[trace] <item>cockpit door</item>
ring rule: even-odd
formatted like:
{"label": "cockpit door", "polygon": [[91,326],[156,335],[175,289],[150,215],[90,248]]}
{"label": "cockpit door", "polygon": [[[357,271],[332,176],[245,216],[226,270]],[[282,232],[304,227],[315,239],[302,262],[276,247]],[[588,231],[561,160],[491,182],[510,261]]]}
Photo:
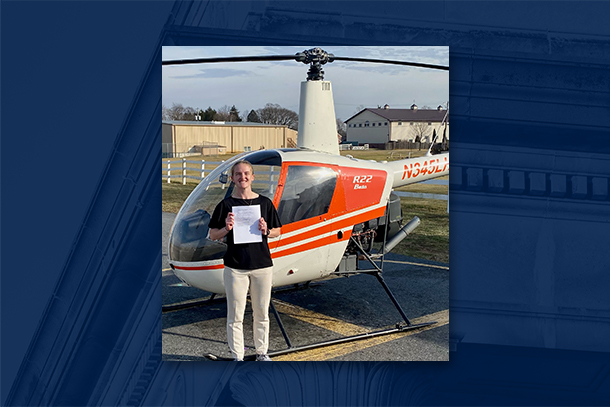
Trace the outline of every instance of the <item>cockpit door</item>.
{"label": "cockpit door", "polygon": [[327,268],[329,251],[328,245],[331,230],[330,226],[331,208],[337,181],[337,172],[331,165],[322,165],[303,162],[292,162],[285,166],[281,174],[276,201],[279,216],[282,223],[282,236],[271,247],[274,257],[282,263],[282,259],[299,264],[299,269],[317,270],[322,276]]}

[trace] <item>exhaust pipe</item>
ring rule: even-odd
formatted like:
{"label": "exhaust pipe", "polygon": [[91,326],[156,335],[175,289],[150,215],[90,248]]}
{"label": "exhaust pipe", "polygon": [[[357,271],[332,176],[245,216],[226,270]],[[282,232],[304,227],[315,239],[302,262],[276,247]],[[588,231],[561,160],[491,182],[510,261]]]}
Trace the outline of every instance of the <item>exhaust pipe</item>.
{"label": "exhaust pipe", "polygon": [[399,243],[419,226],[421,222],[419,218],[416,216],[399,230],[395,236],[386,243],[385,250],[381,253],[384,255],[388,253]]}

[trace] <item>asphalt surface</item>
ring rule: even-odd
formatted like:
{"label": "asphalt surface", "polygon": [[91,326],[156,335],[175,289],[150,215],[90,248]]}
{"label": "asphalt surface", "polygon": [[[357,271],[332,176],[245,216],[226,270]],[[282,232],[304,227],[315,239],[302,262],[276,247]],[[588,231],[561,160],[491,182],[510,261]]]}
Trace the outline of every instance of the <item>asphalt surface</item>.
{"label": "asphalt surface", "polygon": [[[449,359],[449,265],[392,254],[388,254],[382,276],[411,322],[436,321],[437,324],[414,330],[396,333],[274,357],[275,361],[288,360],[383,361],[445,361]],[[403,319],[375,277],[371,275],[355,275],[348,277],[338,277],[313,283],[307,288],[274,294],[273,299],[293,346],[301,346],[339,337],[392,328]],[[163,360],[172,361],[182,360],[208,361],[203,355],[210,353],[223,357],[230,357],[226,340],[226,305],[223,297],[207,305],[191,307],[162,313]],[[162,213],[163,226],[162,299],[164,306],[210,298],[210,293],[184,285],[170,270],[167,255],[167,242],[175,214]],[[271,313],[270,352],[286,349],[286,343],[275,319]],[[252,335],[252,312],[248,305],[244,325],[246,355],[254,353]]]}

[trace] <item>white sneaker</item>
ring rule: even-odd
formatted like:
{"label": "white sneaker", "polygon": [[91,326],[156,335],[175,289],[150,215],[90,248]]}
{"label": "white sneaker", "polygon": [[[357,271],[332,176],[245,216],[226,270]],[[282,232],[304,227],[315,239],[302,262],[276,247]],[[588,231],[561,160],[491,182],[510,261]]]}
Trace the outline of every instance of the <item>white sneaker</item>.
{"label": "white sneaker", "polygon": [[256,361],[272,361],[272,359],[266,354],[257,354],[256,357]]}

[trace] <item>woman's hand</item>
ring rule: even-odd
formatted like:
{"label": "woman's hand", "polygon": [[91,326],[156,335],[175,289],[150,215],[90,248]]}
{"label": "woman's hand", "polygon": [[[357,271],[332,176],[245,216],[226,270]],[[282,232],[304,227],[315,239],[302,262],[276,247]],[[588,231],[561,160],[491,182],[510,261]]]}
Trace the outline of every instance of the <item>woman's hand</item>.
{"label": "woman's hand", "polygon": [[227,217],[225,221],[226,225],[225,228],[226,226],[227,231],[231,231],[233,229],[235,220],[235,215],[231,212],[229,212]]}
{"label": "woman's hand", "polygon": [[259,227],[258,227],[261,232],[262,235],[265,236],[267,235],[267,224],[263,217],[262,216],[259,220]]}

